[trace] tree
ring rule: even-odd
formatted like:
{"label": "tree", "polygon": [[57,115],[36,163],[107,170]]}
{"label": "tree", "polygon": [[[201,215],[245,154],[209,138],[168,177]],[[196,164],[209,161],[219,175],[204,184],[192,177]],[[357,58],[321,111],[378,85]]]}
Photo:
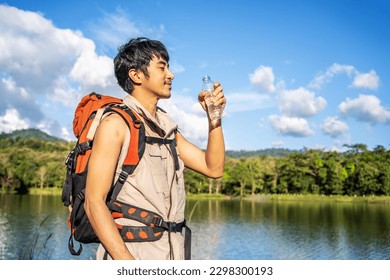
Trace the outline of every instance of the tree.
{"label": "tree", "polygon": [[192,170],[188,168],[187,167],[184,171],[185,181],[186,192],[189,193],[204,193],[206,188],[207,185],[208,187],[208,182],[207,177]]}
{"label": "tree", "polygon": [[242,198],[245,194],[245,190],[247,183],[251,180],[251,176],[250,165],[247,159],[240,158],[238,161],[236,161],[232,170],[231,177],[235,179],[234,180],[238,182],[239,186],[239,190],[238,193]]}
{"label": "tree", "polygon": [[341,160],[336,152],[328,152],[325,156],[324,165],[326,172],[326,180],[322,182],[323,188],[323,194],[328,195],[342,195],[344,192],[344,182],[348,175],[346,171],[342,166]]}

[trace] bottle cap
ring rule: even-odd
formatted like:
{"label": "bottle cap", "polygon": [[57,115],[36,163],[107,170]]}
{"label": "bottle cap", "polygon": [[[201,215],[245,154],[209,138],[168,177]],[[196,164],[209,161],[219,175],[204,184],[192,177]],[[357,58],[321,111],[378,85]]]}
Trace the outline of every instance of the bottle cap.
{"label": "bottle cap", "polygon": [[209,75],[204,75],[202,79],[204,82],[208,82],[212,80],[211,79]]}

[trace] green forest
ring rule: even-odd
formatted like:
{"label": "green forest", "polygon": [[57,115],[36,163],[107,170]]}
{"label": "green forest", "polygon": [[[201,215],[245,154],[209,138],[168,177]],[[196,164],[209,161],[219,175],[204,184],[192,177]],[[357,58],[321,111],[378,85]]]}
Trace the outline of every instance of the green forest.
{"label": "green forest", "polygon": [[[227,151],[225,170],[223,177],[219,179],[210,179],[189,169],[185,169],[186,192],[192,194],[219,194],[233,196],[245,196],[257,194],[309,194],[332,195],[365,196],[371,195],[390,196],[390,151],[382,146],[378,146],[370,151],[364,143],[345,146],[345,151],[341,152],[312,149],[304,149],[297,151],[293,151],[281,149],[271,149],[259,151]],[[0,134],[0,192],[7,192],[28,193],[31,189],[48,188],[61,189],[65,175],[65,158],[76,142],[68,142],[50,136],[38,130],[30,129],[7,134]]]}

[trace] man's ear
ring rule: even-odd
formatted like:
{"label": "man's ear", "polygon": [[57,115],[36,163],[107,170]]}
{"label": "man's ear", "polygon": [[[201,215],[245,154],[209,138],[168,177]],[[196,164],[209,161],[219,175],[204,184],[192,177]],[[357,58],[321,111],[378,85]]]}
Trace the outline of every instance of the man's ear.
{"label": "man's ear", "polygon": [[128,72],[128,74],[130,78],[135,84],[139,84],[142,83],[142,74],[141,76],[142,72],[140,71],[138,71],[134,69],[130,69]]}

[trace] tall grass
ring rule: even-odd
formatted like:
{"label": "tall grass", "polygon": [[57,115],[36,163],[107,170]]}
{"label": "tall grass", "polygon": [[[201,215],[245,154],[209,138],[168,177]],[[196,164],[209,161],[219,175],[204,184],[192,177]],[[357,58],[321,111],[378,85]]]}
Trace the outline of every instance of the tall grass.
{"label": "tall grass", "polygon": [[25,260],[46,259],[50,259],[51,252],[52,248],[51,250],[47,245],[52,235],[51,233],[46,236],[42,239],[40,233],[43,226],[49,217],[49,215],[42,220],[36,228],[34,232],[33,237],[31,241],[27,243],[27,245],[24,250],[20,254],[20,260]]}

